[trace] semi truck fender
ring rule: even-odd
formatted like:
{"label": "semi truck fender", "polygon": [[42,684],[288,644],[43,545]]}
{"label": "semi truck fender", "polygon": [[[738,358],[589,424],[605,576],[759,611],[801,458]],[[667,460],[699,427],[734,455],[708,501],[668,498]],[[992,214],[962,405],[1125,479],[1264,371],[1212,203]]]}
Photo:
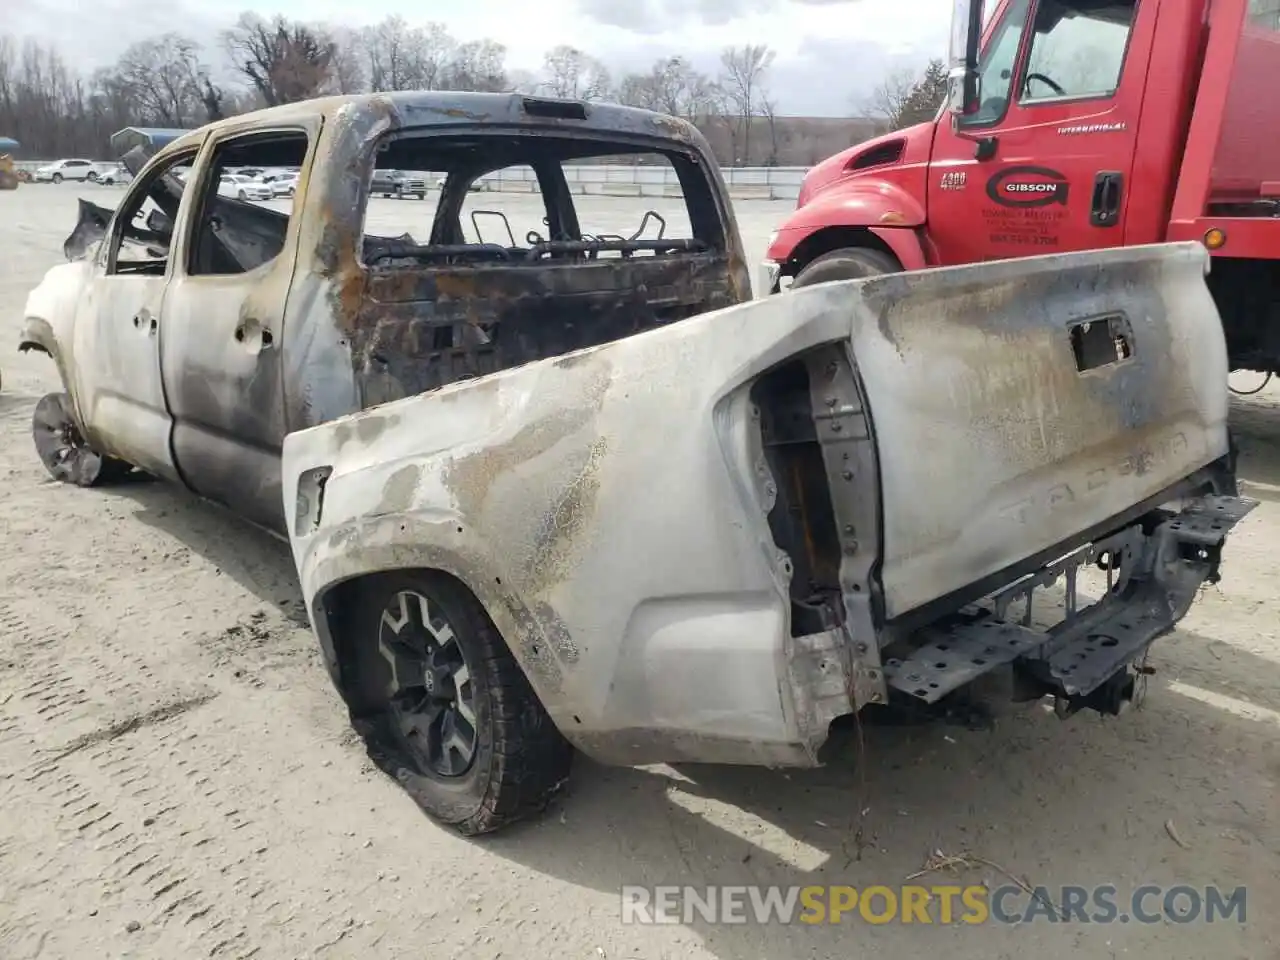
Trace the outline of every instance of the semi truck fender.
{"label": "semi truck fender", "polygon": [[866,231],[888,246],[906,269],[918,269],[927,265],[927,259],[916,229],[924,226],[926,219],[924,207],[917,198],[895,184],[879,181],[835,186],[791,214],[776,231],[769,245],[767,260],[784,265],[800,256],[807,260],[828,250],[852,244],[846,242],[828,243],[824,238]]}

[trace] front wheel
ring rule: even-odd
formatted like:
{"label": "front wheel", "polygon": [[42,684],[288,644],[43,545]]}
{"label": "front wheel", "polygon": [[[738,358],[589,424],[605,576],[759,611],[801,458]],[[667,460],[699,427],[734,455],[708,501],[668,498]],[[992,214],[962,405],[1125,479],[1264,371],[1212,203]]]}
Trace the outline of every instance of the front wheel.
{"label": "front wheel", "polygon": [[881,251],[868,248],[842,248],[827,253],[813,260],[799,272],[792,284],[792,288],[845,280],[860,279],[883,274],[900,272],[903,268],[894,257]]}
{"label": "front wheel", "polygon": [[63,175],[60,173],[54,173],[51,179],[52,183],[57,184],[61,184],[63,181]]}
{"label": "front wheel", "polygon": [[243,202],[247,200],[247,195],[245,191],[242,190],[238,192],[238,199]]}
{"label": "front wheel", "polygon": [[95,171],[91,171],[86,175],[86,179],[90,182],[96,182],[98,179],[98,175]]}
{"label": "front wheel", "polygon": [[71,415],[68,398],[65,393],[52,393],[41,398],[34,409],[32,423],[33,439],[39,456],[49,474],[56,480],[86,487],[113,482],[122,478],[132,471],[132,464],[94,451],[83,438]]}
{"label": "front wheel", "polygon": [[363,584],[343,628],[343,639],[352,646],[352,667],[344,690],[355,724],[377,765],[400,783],[425,812],[469,837],[489,832],[543,809],[568,776],[573,751],[555,726],[479,601],[461,583],[441,573],[408,571],[382,575]]}

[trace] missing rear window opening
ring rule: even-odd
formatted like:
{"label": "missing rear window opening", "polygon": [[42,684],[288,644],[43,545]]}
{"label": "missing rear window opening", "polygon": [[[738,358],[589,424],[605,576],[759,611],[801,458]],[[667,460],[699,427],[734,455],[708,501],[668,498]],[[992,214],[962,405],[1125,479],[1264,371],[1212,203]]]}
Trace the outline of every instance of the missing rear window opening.
{"label": "missing rear window opening", "polygon": [[1121,315],[1112,315],[1078,323],[1070,329],[1071,344],[1078,372],[1084,372],[1128,360],[1132,355],[1132,332],[1127,320]]}
{"label": "missing rear window opening", "polygon": [[[536,134],[433,133],[393,135],[378,152],[366,213],[365,263],[378,270],[394,266],[495,265],[512,266],[675,257],[724,251],[727,241],[714,191],[696,158],[675,148],[607,139]],[[425,186],[427,203],[404,201],[411,196],[417,200]],[[410,181],[416,185],[412,193],[402,186]]]}
{"label": "missing rear window opening", "polygon": [[[695,150],[666,138],[563,133],[531,125],[526,132],[411,130],[390,135],[376,157],[366,204],[362,257],[366,270],[365,303],[353,345],[364,382],[364,403],[369,404],[616,340],[741,302],[743,285],[730,251],[732,241],[713,171]],[[406,198],[405,182],[427,183],[427,201]]]}

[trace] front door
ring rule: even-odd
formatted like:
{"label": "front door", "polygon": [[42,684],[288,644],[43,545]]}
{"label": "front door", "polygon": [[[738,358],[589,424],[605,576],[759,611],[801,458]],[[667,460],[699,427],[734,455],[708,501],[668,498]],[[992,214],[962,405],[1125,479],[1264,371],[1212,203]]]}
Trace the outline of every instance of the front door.
{"label": "front door", "polygon": [[173,232],[184,187],[168,174],[176,165],[192,162],[194,150],[178,155],[133,184],[113,218],[99,251],[96,273],[78,304],[73,337],[75,390],[79,413],[90,442],[97,448],[165,479],[177,480],[169,443],[171,423],[165,401],[160,368],[159,319],[169,275]]}
{"label": "front door", "polygon": [[177,467],[188,487],[257,524],[283,533],[284,513],[281,498],[280,455],[286,430],[282,384],[283,315],[294,269],[297,234],[291,199],[253,201],[218,195],[221,178],[229,169],[269,165],[302,167],[308,151],[308,132],[297,129],[228,137],[210,144],[201,160],[189,229],[184,234],[163,309],[161,367],[173,422],[173,449]]}
{"label": "front door", "polygon": [[953,264],[1123,245],[1125,204],[1132,188],[1133,157],[1155,21],[1155,0],[1010,0],[997,12],[981,59],[981,108],[954,126],[944,117],[936,134],[930,173],[928,218],[941,263]]}

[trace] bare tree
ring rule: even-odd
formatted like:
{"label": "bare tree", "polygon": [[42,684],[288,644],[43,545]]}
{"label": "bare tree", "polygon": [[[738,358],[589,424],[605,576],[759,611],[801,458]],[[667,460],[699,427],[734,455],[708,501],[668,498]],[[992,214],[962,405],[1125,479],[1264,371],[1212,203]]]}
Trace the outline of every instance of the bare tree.
{"label": "bare tree", "polygon": [[375,91],[393,91],[411,88],[410,76],[414,72],[409,63],[410,55],[405,35],[410,30],[402,16],[390,16],[383,21],[362,31],[361,37],[371,89]]}
{"label": "bare tree", "polygon": [[747,44],[740,47],[728,47],[723,50],[721,56],[722,71],[719,81],[725,103],[731,110],[740,131],[744,162],[749,164],[751,160],[750,139],[753,118],[759,114],[761,96],[767,95],[767,75],[776,54],[766,45]]}
{"label": "bare tree", "polygon": [[139,121],[163,126],[181,128],[194,121],[202,111],[201,78],[205,73],[199,61],[200,47],[195,41],[175,33],[168,33],[132,44],[121,57],[114,72],[135,104]]}
{"label": "bare tree", "polygon": [[862,107],[865,112],[884,124],[887,129],[897,129],[899,119],[915,85],[916,77],[910,69],[897,69],[888,74],[873,90],[870,96],[863,102]]}
{"label": "bare tree", "polygon": [[715,90],[710,79],[695,69],[683,58],[677,56],[657,60],[647,73],[625,75],[620,82],[616,94],[620,102],[680,117],[693,122],[703,121],[714,112]]}
{"label": "bare tree", "polygon": [[234,27],[224,33],[223,39],[234,68],[246,78],[267,106],[271,106],[303,100],[318,94],[328,81],[336,45],[320,31],[278,16],[269,22],[254,14],[246,12],[241,14]]}
{"label": "bare tree", "polygon": [[863,106],[866,111],[882,122],[886,130],[896,130],[932,119],[946,95],[947,78],[945,65],[938,59],[930,61],[922,73],[918,74],[909,69],[898,69],[883,79]]}
{"label": "bare tree", "polygon": [[227,114],[225,92],[219,87],[213,84],[210,78],[206,75],[201,78],[200,97],[201,103],[204,109],[206,122],[215,122],[226,118]]}
{"label": "bare tree", "polygon": [[463,43],[459,46],[444,71],[442,87],[448,89],[490,92],[503,92],[511,89],[505,66],[506,46],[491,40],[485,39]]}
{"label": "bare tree", "polygon": [[508,71],[508,83],[507,92],[535,95],[541,92],[543,88],[543,81],[537,73],[523,69]]}
{"label": "bare tree", "polygon": [[777,121],[777,106],[776,101],[767,95],[762,95],[760,99],[760,112],[766,122],[769,139],[769,152],[765,160],[765,166],[777,166],[779,162],[779,127]]}
{"label": "bare tree", "polygon": [[597,100],[605,98],[610,93],[611,85],[609,72],[602,62],[578,49],[568,45],[560,45],[549,51],[544,58],[544,87],[551,96],[581,100]]}
{"label": "bare tree", "polygon": [[321,92],[332,94],[353,94],[367,91],[369,87],[361,54],[362,40],[360,33],[350,28],[341,26],[326,27],[326,32],[334,45],[328,79]]}
{"label": "bare tree", "polygon": [[[161,123],[186,126],[321,93],[350,93],[369,89],[374,66],[382,70],[386,83],[408,88],[535,92],[546,89],[551,77],[506,69],[506,48],[488,39],[458,44],[439,23],[409,26],[394,18],[379,25],[381,46],[368,47],[372,31],[260,18],[247,13],[233,26],[227,47],[237,57],[206,69],[199,51],[162,36],[150,37],[116,65],[85,76],[71,69],[52,46],[0,36],[0,134],[21,140],[23,157],[109,156],[109,135],[125,126]],[[685,118],[700,129],[720,162],[809,165],[877,132],[871,119],[786,117],[767,87],[770,53],[765,47],[734,50],[717,83],[680,57],[659,58],[647,70],[623,76],[612,95],[626,103]],[[557,62],[554,82],[565,95],[591,96],[601,84],[589,53],[580,51],[563,69]],[[935,111],[941,88],[928,70],[902,96],[893,115],[901,120],[911,110]],[[184,76],[192,81],[182,111],[173,109],[174,91],[181,91]],[[224,65],[239,75],[215,81]]]}

